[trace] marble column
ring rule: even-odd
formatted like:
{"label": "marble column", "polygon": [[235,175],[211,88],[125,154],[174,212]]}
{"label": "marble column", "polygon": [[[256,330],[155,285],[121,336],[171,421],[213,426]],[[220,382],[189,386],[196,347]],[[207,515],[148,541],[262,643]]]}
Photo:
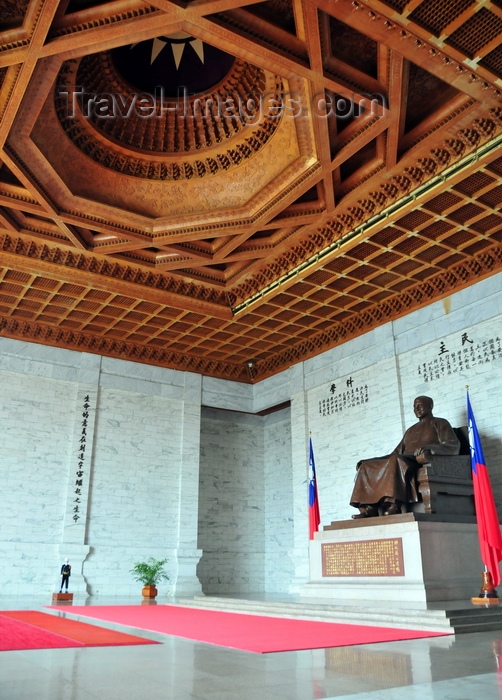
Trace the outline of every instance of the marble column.
{"label": "marble column", "polygon": [[309,576],[309,543],[308,480],[309,476],[308,463],[308,423],[307,400],[306,391],[302,391],[291,396],[291,422],[293,489],[294,547],[289,553],[294,567],[294,575],[289,588],[290,593],[297,593],[308,580]]}
{"label": "marble column", "polygon": [[176,562],[176,574],[175,579],[172,583],[172,592],[178,596],[188,596],[202,593],[202,588],[196,573],[196,568],[203,551],[197,548],[198,526],[199,478],[202,376],[189,373],[185,374],[185,391],[183,409],[179,488],[179,503],[178,520],[177,547],[175,554]]}

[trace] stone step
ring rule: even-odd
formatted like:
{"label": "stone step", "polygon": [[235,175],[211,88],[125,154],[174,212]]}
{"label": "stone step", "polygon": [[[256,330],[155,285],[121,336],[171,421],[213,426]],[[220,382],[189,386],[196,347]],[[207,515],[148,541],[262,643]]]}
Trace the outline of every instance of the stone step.
{"label": "stone step", "polygon": [[497,606],[489,606],[483,607],[473,606],[473,609],[454,610],[447,611],[447,617],[456,634],[483,631],[492,631],[502,629],[502,609]]}
{"label": "stone step", "polygon": [[391,603],[384,608],[370,608],[357,604],[343,603],[336,605],[330,602],[302,602],[276,601],[201,595],[179,601],[179,605],[259,615],[336,622],[348,624],[361,624],[379,626],[391,626],[396,628],[448,633],[462,633],[502,629],[502,609],[497,606],[475,606],[469,603],[454,609],[441,608],[427,609],[409,609],[397,607],[392,609]]}
{"label": "stone step", "polygon": [[197,596],[193,598],[180,600],[178,604],[203,608],[267,616],[320,621],[327,621],[345,624],[361,624],[379,626],[389,626],[405,629],[414,629],[438,632],[451,633],[452,628],[444,610],[414,610],[406,611],[402,609],[374,609],[348,605],[334,605],[330,603],[264,601],[249,599],[241,599],[205,596]]}

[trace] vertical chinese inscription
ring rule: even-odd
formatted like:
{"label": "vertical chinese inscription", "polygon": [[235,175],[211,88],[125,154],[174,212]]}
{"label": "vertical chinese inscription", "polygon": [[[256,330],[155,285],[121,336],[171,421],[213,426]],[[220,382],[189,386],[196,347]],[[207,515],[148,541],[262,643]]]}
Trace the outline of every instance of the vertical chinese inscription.
{"label": "vertical chinese inscription", "polygon": [[87,394],[84,398],[82,416],[77,463],[76,475],[74,487],[74,494],[72,512],[73,510],[73,520],[76,524],[80,518],[80,512],[83,481],[85,474],[85,459],[90,402],[90,398]]}
{"label": "vertical chinese inscription", "polygon": [[404,566],[402,542],[402,538],[388,538],[390,539],[368,540],[354,542],[322,543],[322,576],[327,577],[337,577],[404,576]]}

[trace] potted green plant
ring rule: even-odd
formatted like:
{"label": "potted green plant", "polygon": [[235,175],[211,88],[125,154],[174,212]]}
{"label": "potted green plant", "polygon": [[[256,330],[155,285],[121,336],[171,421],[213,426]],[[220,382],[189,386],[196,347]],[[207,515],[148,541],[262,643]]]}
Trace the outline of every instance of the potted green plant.
{"label": "potted green plant", "polygon": [[142,595],[146,598],[155,598],[158,592],[156,586],[161,580],[170,580],[164,567],[168,559],[159,560],[151,557],[147,560],[135,563],[130,572],[137,581],[143,584]]}

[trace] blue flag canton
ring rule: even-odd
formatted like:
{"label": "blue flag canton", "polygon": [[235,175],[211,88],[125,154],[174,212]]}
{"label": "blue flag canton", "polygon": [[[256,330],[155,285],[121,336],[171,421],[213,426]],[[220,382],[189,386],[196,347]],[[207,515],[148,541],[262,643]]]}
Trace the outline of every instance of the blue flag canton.
{"label": "blue flag canton", "polygon": [[471,465],[473,473],[477,473],[477,464],[484,464],[484,456],[478,432],[469,397],[467,395],[467,410],[469,442],[471,457]]}

